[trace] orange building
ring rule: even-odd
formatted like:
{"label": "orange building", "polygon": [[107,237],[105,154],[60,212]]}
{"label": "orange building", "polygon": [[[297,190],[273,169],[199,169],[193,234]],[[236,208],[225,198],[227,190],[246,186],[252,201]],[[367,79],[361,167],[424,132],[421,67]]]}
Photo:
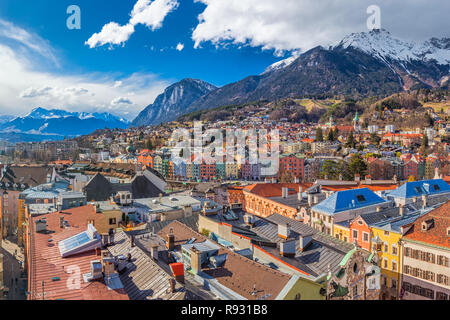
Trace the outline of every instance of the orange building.
{"label": "orange building", "polygon": [[283,189],[287,190],[286,198],[293,195],[297,195],[301,190],[305,190],[311,186],[311,184],[287,183],[281,183],[277,184],[256,184],[248,186],[243,189],[244,201],[244,210],[255,215],[262,217],[267,217],[275,213],[277,213],[283,216],[295,219],[298,212],[298,208],[288,204],[287,201],[283,201]]}

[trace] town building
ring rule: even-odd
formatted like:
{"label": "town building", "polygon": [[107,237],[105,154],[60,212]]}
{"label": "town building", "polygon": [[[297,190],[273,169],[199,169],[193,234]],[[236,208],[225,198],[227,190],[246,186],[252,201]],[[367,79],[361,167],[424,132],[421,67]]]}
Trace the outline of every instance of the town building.
{"label": "town building", "polygon": [[450,208],[450,201],[439,207],[420,217],[411,224],[406,226],[409,229],[401,240],[403,265],[401,281],[401,285],[402,291],[400,297],[404,300],[421,300],[425,299],[436,300],[449,300],[450,292],[450,285],[449,281],[450,275],[450,247],[449,243],[450,231],[450,222],[449,218]]}

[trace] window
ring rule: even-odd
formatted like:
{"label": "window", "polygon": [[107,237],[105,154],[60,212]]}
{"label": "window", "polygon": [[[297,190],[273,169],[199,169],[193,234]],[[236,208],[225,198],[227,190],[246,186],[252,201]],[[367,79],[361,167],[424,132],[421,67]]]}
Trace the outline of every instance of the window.
{"label": "window", "polygon": [[382,278],[383,276],[383,285],[386,286],[387,286],[387,277],[383,275]]}
{"label": "window", "polygon": [[389,253],[389,248],[388,244],[384,244],[384,251],[385,253]]}
{"label": "window", "polygon": [[389,236],[390,233],[388,231],[384,231],[384,235],[387,236]]}
{"label": "window", "polygon": [[112,225],[116,224],[116,218],[110,218],[109,220],[109,224]]}
{"label": "window", "polygon": [[397,288],[397,280],[394,278],[392,278],[391,281],[391,287],[393,288]]}
{"label": "window", "polygon": [[386,269],[388,268],[388,261],[389,260],[385,259],[383,261],[383,268]]}
{"label": "window", "polygon": [[434,299],[434,291],[430,289],[424,289],[424,295],[425,297],[430,299]]}
{"label": "window", "polygon": [[353,230],[353,238],[356,239],[358,238],[358,231],[357,230]]}
{"label": "window", "polygon": [[406,292],[412,292],[412,286],[411,284],[407,282],[403,282],[403,287]]}
{"label": "window", "polygon": [[422,194],[423,193],[421,188],[419,186],[415,186],[417,187],[414,187],[414,191],[415,190],[417,194]]}
{"label": "window", "polygon": [[358,288],[356,284],[353,288],[353,295],[354,297],[358,295]]}
{"label": "window", "polygon": [[448,295],[444,293],[440,292],[436,292],[436,300],[448,300]]}
{"label": "window", "polygon": [[397,265],[396,261],[392,261],[392,271],[397,271]]}
{"label": "window", "polygon": [[363,234],[363,241],[365,242],[369,242],[369,234],[365,232]]}
{"label": "window", "polygon": [[397,246],[396,245],[392,245],[392,255],[397,255],[398,253]]}
{"label": "window", "polygon": [[436,185],[433,185],[435,191],[440,191],[440,187],[439,186],[435,184]]}
{"label": "window", "polygon": [[405,265],[403,271],[405,275],[407,275],[411,273],[411,267],[407,265]]}
{"label": "window", "polygon": [[407,247],[405,249],[405,255],[406,257],[410,257],[411,255],[411,248]]}

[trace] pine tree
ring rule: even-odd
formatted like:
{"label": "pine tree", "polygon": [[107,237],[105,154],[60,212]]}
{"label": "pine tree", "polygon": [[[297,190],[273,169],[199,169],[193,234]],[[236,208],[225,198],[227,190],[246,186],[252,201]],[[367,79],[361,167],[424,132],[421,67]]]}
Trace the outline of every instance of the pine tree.
{"label": "pine tree", "polygon": [[323,140],[323,132],[321,128],[319,127],[316,131],[316,142],[323,142],[324,138]]}

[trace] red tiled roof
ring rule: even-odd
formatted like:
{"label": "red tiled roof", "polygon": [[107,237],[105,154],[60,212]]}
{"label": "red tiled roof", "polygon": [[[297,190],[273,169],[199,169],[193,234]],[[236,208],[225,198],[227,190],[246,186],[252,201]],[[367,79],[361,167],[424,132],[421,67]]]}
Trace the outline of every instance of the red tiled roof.
{"label": "red tiled roof", "polygon": [[277,197],[282,196],[282,188],[287,188],[295,190],[293,191],[289,191],[289,195],[295,194],[299,192],[299,188],[300,186],[305,190],[313,185],[310,183],[281,183],[269,184],[265,184],[255,184],[245,187],[244,190],[262,197]]}
{"label": "red tiled roof", "polygon": [[[405,239],[417,241],[433,245],[450,248],[450,238],[447,234],[447,230],[450,226],[450,201],[447,201],[445,204],[434,210],[417,219],[414,223],[412,227],[404,237]],[[422,223],[429,220],[433,218],[434,225],[430,230],[426,231],[422,231]]]}
{"label": "red tiled roof", "polygon": [[[124,289],[114,290],[109,290],[103,280],[84,283],[81,275],[90,272],[90,262],[93,260],[100,260],[100,257],[96,255],[95,251],[87,252],[64,258],[62,258],[59,251],[58,242],[86,230],[88,219],[96,221],[103,218],[103,214],[96,214],[93,206],[89,205],[68,210],[64,210],[64,217],[69,223],[70,227],[61,229],[59,225],[59,219],[60,213],[56,212],[41,216],[32,218],[30,224],[30,253],[29,284],[30,300],[43,300],[42,293],[44,291],[45,300],[54,300],[58,299],[71,300],[130,300]],[[47,225],[47,230],[54,232],[47,234],[35,232],[35,221],[46,217]],[[69,289],[68,284],[71,280],[79,269],[79,288]],[[56,281],[51,280],[56,277],[60,279]],[[44,288],[41,286],[44,280]]]}

